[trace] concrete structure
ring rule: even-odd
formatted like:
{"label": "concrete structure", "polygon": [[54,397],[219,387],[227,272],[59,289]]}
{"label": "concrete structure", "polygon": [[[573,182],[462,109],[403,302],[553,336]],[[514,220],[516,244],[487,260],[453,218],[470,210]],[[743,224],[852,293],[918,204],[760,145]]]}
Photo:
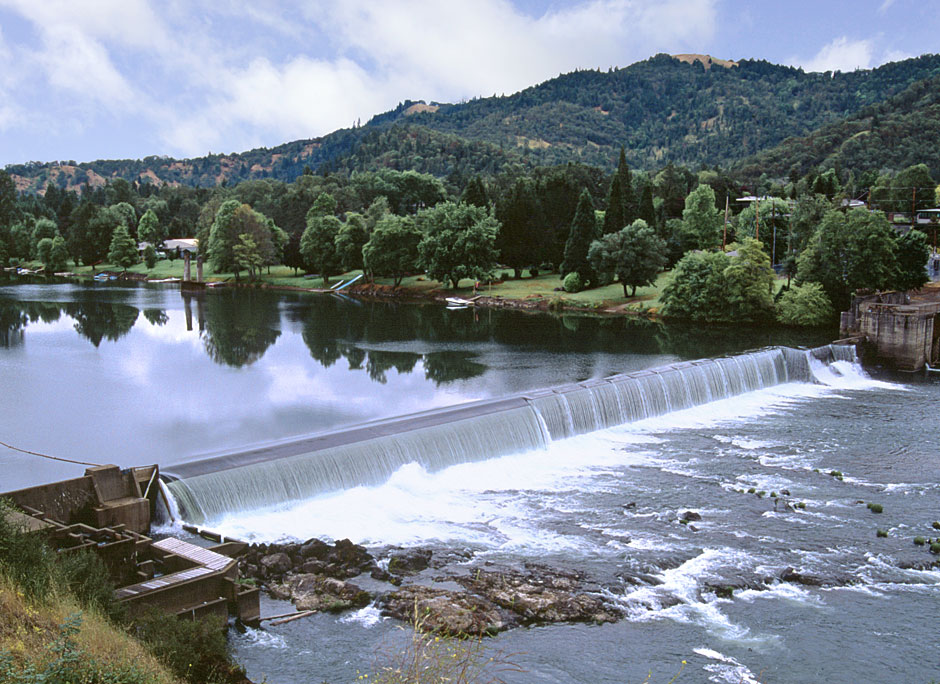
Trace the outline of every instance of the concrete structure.
{"label": "concrete structure", "polygon": [[30,513],[40,512],[45,516],[66,525],[80,523],[96,527],[106,527],[121,525],[136,533],[146,533],[149,529],[152,504],[144,494],[149,483],[152,494],[156,492],[158,474],[156,466],[121,471],[116,465],[89,467],[83,477],[14,491],[0,495],[9,499],[20,508]]}
{"label": "concrete structure", "polygon": [[115,597],[126,606],[131,617],[151,606],[181,616],[195,618],[208,614],[235,615],[245,622],[256,622],[260,616],[259,591],[257,587],[239,584],[235,556],[244,552],[247,544],[229,541],[207,549],[179,539],[167,538],[155,542],[148,536],[152,509],[159,487],[157,466],[121,471],[116,465],[88,468],[84,477],[8,492],[0,496],[9,499],[22,510],[10,513],[14,524],[30,532],[46,535],[59,554],[69,554],[90,551],[101,557],[112,579],[119,587]]}
{"label": "concrete structure", "polygon": [[926,364],[935,365],[940,359],[940,301],[911,302],[906,293],[891,292],[854,298],[850,310],[841,314],[841,329],[843,335],[861,335],[865,340],[863,347],[866,353],[899,370],[914,371],[923,369]]}

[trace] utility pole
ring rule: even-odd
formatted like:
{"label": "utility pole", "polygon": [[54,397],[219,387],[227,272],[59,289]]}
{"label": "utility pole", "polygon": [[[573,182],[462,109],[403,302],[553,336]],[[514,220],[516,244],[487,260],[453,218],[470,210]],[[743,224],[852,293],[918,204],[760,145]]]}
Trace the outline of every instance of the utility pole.
{"label": "utility pole", "polygon": [[755,213],[756,227],[756,234],[755,238],[759,241],[759,223],[760,219],[759,210],[759,197],[755,197],[755,205],[756,209]]}
{"label": "utility pole", "polygon": [[[724,215],[723,239],[722,244],[722,251],[725,252],[726,250],[727,228],[728,223],[729,205],[729,197],[726,192],[726,201]],[[936,230],[935,232],[935,243],[936,241]]]}
{"label": "utility pole", "polygon": [[773,233],[772,256],[772,266],[776,263],[775,259],[776,241],[776,230],[775,211],[776,205],[772,197],[772,219]]}

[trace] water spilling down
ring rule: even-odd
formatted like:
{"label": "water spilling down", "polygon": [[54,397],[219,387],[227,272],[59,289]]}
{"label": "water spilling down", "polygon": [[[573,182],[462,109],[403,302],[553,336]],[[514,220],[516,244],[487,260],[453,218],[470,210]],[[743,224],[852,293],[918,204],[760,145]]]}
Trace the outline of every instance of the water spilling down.
{"label": "water spilling down", "polygon": [[832,371],[822,370],[832,361],[854,361],[854,347],[828,345],[808,351],[780,347],[727,357],[688,362],[522,394],[514,397],[437,410],[265,448],[183,463],[163,469],[177,509],[185,520],[199,524],[219,520],[222,516],[274,506],[280,507],[328,492],[382,483],[405,464],[414,463],[432,473],[457,464],[546,448],[552,442],[678,411],[789,382],[813,382],[815,368],[833,378]]}

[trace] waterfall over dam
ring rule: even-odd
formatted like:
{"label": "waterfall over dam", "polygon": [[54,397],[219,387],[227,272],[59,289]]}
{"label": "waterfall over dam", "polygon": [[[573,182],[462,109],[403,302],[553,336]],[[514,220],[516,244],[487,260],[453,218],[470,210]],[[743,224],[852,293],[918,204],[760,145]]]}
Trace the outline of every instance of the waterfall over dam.
{"label": "waterfall over dam", "polygon": [[199,525],[224,515],[300,501],[322,493],[383,483],[401,466],[415,462],[432,472],[452,465],[545,448],[551,442],[684,409],[789,382],[814,382],[813,364],[855,360],[855,347],[829,345],[809,350],[775,347],[738,355],[678,363],[657,368],[523,393],[500,399],[480,401],[368,423],[315,436],[160,468],[181,518]]}

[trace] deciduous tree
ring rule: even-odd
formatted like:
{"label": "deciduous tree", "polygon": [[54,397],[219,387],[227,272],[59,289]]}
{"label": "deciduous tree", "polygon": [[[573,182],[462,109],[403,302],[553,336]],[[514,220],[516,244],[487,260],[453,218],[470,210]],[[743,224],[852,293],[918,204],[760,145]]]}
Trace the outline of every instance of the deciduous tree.
{"label": "deciduous tree", "polygon": [[484,279],[489,278],[498,261],[496,243],[501,225],[486,209],[472,205],[443,202],[434,207],[420,211],[417,216],[417,225],[425,236],[419,244],[419,267],[423,267],[431,278],[440,282],[450,282],[453,288],[457,289],[460,280],[465,278]]}
{"label": "deciduous tree", "polygon": [[597,273],[617,277],[621,284],[626,298],[628,285],[633,289],[629,296],[635,296],[637,287],[651,285],[666,262],[666,244],[644,220],[638,219],[631,224],[618,232],[605,235],[591,244],[588,255],[589,262]]}
{"label": "deciduous tree", "polygon": [[394,287],[400,286],[403,277],[416,270],[419,256],[418,246],[424,236],[410,217],[401,217],[389,214],[379,221],[362,250],[362,256],[365,270],[373,276],[394,278]]}

